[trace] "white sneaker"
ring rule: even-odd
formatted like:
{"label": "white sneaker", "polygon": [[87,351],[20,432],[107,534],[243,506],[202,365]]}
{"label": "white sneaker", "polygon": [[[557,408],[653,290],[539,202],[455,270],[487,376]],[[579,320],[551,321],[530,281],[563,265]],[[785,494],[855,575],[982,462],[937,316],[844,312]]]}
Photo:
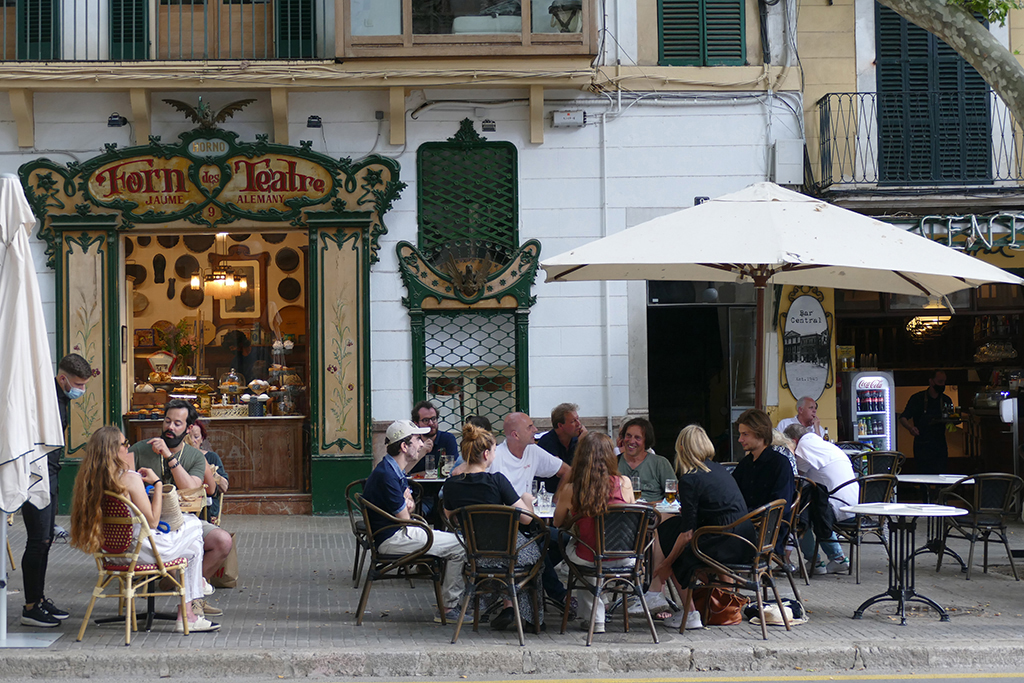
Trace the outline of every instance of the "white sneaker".
{"label": "white sneaker", "polygon": [[[196,633],[216,631],[220,629],[220,624],[212,622],[203,617],[199,617],[195,620],[189,622],[189,633]],[[175,624],[175,632],[180,633],[184,633],[184,626],[182,621],[178,620]]]}
{"label": "white sneaker", "polygon": [[834,560],[830,560],[825,566],[827,571],[822,573],[835,574],[850,574],[850,562],[846,557]]}
{"label": "white sneaker", "polygon": [[203,592],[205,598],[211,595],[215,592],[215,589],[204,577],[203,582]]}
{"label": "white sneaker", "polygon": [[[602,621],[595,621],[593,634],[605,634],[605,623]],[[580,629],[585,632],[589,632],[590,623],[589,620],[580,620]]]}
{"label": "white sneaker", "polygon": [[808,563],[808,575],[824,575],[829,573],[825,561],[818,561],[817,563]]}
{"label": "white sneaker", "polygon": [[[661,592],[657,592],[647,591],[644,596],[649,610],[653,616],[659,612],[670,611],[670,606],[667,600]],[[634,596],[630,601],[629,612],[630,615],[643,616],[643,609],[640,600]]]}
{"label": "white sneaker", "polygon": [[[694,610],[688,613],[686,624],[686,630],[691,630],[704,629],[699,612]],[[670,618],[666,619],[661,622],[666,627],[677,631],[682,623],[683,613],[684,612],[680,611],[673,614]]]}

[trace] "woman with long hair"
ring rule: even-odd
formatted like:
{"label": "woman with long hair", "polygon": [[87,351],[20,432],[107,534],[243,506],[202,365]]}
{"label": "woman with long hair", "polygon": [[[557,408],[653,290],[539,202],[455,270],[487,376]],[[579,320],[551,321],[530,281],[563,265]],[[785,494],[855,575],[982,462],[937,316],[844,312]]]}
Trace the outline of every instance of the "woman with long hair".
{"label": "woman with long hair", "polygon": [[[533,512],[533,498],[531,494],[517,495],[507,477],[501,473],[491,473],[486,471],[495,456],[495,440],[491,432],[468,421],[464,427],[460,451],[465,463],[465,469],[459,474],[451,476],[443,485],[443,504],[446,517],[451,517],[459,508],[471,505],[506,505]],[[528,543],[525,534],[518,532],[518,545],[522,548],[517,557],[517,567],[528,567],[537,563],[541,557],[537,543]],[[535,619],[529,595],[525,591],[518,594],[520,616],[524,623],[524,631],[532,631]],[[496,630],[503,630],[513,623],[515,613],[511,600],[505,598],[502,612],[490,621],[491,627]],[[540,622],[543,626],[543,598],[540,599]],[[522,516],[521,521],[526,524],[533,518]]]}
{"label": "woman with long hair", "polygon": [[[104,491],[108,490],[125,496],[138,508],[152,529],[157,530],[162,509],[163,484],[158,480],[153,486],[151,493],[147,493],[143,478],[146,472],[134,472],[134,458],[128,451],[129,443],[118,428],[105,425],[94,433],[87,444],[75,483],[71,513],[72,535],[71,545],[87,553],[95,553],[101,548],[103,536],[102,521],[102,502]],[[168,532],[154,531],[154,541],[162,558],[167,559],[185,557],[188,561],[184,574],[186,609],[190,632],[215,631],[220,626],[194,614],[191,601],[203,598],[202,579],[203,542],[201,522],[192,515],[184,515],[184,522],[178,529]],[[156,562],[150,543],[143,543],[139,560],[149,563]],[[180,614],[174,630],[182,633],[183,625]]]}
{"label": "woman with long hair", "polygon": [[[564,481],[559,493],[552,523],[560,527],[575,515],[585,515],[577,521],[577,534],[583,544],[572,543],[567,547],[568,559],[578,564],[593,564],[594,557],[591,550],[596,541],[595,517],[603,515],[611,504],[631,504],[635,502],[630,478],[619,474],[613,440],[605,434],[589,432],[578,440],[568,481]],[[580,600],[584,605],[587,616],[581,625],[584,630],[589,629],[591,611],[596,610],[594,633],[604,633],[605,611],[603,601],[588,590],[582,590]]]}
{"label": "woman with long hair", "polygon": [[[694,572],[700,564],[689,544],[695,530],[704,526],[725,526],[746,515],[746,502],[736,482],[724,467],[713,461],[715,452],[712,442],[703,428],[697,425],[689,425],[680,432],[675,443],[675,466],[679,476],[677,497],[680,503],[680,514],[666,518],[658,527],[655,547],[653,574],[660,582],[673,575],[684,599],[689,602],[690,609],[686,629],[702,629],[700,614],[694,610],[688,589]],[[699,547],[702,552],[723,562],[742,561],[750,548],[737,539],[725,536],[712,536],[703,538]],[[678,629],[682,619],[682,611],[661,622],[670,628]],[[744,536],[753,538],[753,526],[744,525],[736,531]]]}
{"label": "woman with long hair", "polygon": [[198,418],[187,430],[186,440],[202,452],[207,462],[204,477],[204,483],[207,493],[211,498],[208,513],[209,520],[214,524],[218,524],[220,513],[220,500],[217,492],[227,492],[229,485],[227,472],[219,455],[211,449],[211,445],[207,437],[208,433],[205,421]]}

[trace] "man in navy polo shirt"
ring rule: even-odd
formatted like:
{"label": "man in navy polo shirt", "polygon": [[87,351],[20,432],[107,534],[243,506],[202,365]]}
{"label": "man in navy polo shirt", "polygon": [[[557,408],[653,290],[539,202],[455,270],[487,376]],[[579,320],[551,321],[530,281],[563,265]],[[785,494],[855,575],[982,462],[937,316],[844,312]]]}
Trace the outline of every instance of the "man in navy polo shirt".
{"label": "man in navy polo shirt", "polygon": [[[536,441],[536,444],[549,453],[558,457],[565,463],[571,466],[578,439],[585,435],[587,430],[582,424],[578,415],[578,405],[571,403],[562,403],[552,409],[551,416],[552,428]],[[559,480],[556,476],[544,480],[547,491],[553,493],[557,488]]]}
{"label": "man in navy polo shirt", "polygon": [[[418,427],[428,429],[424,440],[431,442],[426,454],[435,455],[435,463],[439,466],[444,455],[452,455],[457,461],[459,457],[458,443],[455,436],[448,432],[438,429],[438,412],[435,406],[429,401],[421,401],[413,407],[411,418],[413,423]],[[413,465],[409,473],[423,472],[425,468],[425,457],[421,459]]]}
{"label": "man in navy polo shirt", "polygon": [[[385,438],[387,453],[365,481],[363,496],[367,501],[400,519],[408,520],[416,507],[404,472],[426,452],[426,443],[423,437],[430,429],[418,427],[408,420],[398,420],[388,427]],[[460,612],[459,605],[463,592],[462,568],[466,558],[464,550],[454,534],[435,530],[428,555],[448,559],[443,588],[446,619],[457,620]],[[418,527],[403,527],[375,535],[373,540],[381,552],[387,554],[406,554],[424,547],[428,541],[426,533]],[[370,511],[370,522],[376,528],[387,526],[390,522]],[[440,614],[436,614],[435,621],[441,622]]]}

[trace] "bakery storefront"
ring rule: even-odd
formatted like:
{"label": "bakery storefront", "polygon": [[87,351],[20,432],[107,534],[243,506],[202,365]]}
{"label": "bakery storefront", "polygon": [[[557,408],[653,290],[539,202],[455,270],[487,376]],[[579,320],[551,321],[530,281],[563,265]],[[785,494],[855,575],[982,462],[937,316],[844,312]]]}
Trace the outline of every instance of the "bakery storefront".
{"label": "bakery storefront", "polygon": [[222,457],[232,482],[226,501],[226,514],[327,513],[342,510],[345,484],[368,473],[372,461],[368,349],[369,269],[376,260],[379,236],[386,231],[382,218],[403,188],[396,161],[375,155],[358,161],[332,159],[309,148],[270,144],[263,135],[254,142],[240,142],[236,133],[208,127],[180,134],[179,141],[126,148],[107,145],[105,153],[80,164],[61,166],[43,158],[26,164],[18,172],[47,244],[48,265],[56,272],[57,354],[79,353],[90,362],[96,375],[82,398],[73,402],[62,489],[69,500],[77,462],[91,434],[103,424],[120,424],[133,442],[160,433],[163,403],[176,396],[193,402],[208,422],[211,447]]}

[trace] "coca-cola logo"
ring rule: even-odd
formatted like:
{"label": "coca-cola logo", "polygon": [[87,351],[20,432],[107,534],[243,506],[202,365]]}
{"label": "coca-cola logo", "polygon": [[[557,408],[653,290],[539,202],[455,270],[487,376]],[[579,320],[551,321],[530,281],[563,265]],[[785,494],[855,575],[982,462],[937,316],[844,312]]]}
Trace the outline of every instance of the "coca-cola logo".
{"label": "coca-cola logo", "polygon": [[883,389],[887,388],[887,382],[882,378],[860,378],[857,383],[857,389]]}

